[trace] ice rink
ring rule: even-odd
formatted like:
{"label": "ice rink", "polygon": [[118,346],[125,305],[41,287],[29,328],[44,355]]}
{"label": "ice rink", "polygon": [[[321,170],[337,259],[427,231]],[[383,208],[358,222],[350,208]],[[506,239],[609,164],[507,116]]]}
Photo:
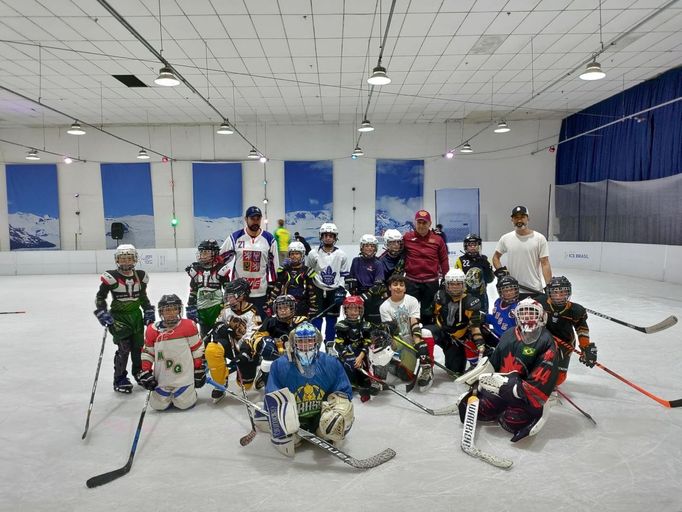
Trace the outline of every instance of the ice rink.
{"label": "ice rink", "polygon": [[[81,439],[103,333],[93,314],[98,275],[0,277],[0,311],[27,311],[23,314],[0,315],[3,337],[0,347],[2,406],[0,437],[0,511],[164,511],[187,510],[226,511],[477,511],[682,511],[682,409],[667,409],[598,368],[588,369],[573,358],[563,391],[596,419],[596,428],[565,401],[553,408],[548,422],[538,436],[512,444],[508,433],[495,426],[478,426],[476,443],[482,450],[514,460],[514,467],[506,472],[469,457],[459,449],[462,427],[457,416],[432,417],[388,391],[364,404],[354,399],[356,422],[342,449],[357,458],[365,458],[389,446],[398,453],[392,461],[369,471],[358,471],[315,447],[304,443],[292,461],[272,449],[268,436],[260,432],[250,445],[242,448],[237,440],[251,429],[244,406],[228,398],[215,405],[211,403],[209,385],[199,390],[198,406],[188,411],[158,412],[148,409],[131,473],[95,490],[86,488],[86,479],[125,465],[146,393],[138,386],[130,396],[112,392],[113,345],[108,337],[88,437]],[[592,340],[598,345],[600,363],[661,398],[672,400],[682,398],[682,324],[650,336],[600,318],[590,317]],[[651,325],[672,314],[682,318],[682,286],[594,272],[554,269],[555,276],[565,273],[573,283],[573,299],[587,307],[634,324]],[[434,386],[426,393],[413,392],[409,396],[434,409],[454,402],[463,389],[436,367]],[[152,273],[148,292],[154,305],[163,293],[176,293],[186,300],[189,281],[184,273]],[[260,394],[252,390],[250,397],[256,401]]]}

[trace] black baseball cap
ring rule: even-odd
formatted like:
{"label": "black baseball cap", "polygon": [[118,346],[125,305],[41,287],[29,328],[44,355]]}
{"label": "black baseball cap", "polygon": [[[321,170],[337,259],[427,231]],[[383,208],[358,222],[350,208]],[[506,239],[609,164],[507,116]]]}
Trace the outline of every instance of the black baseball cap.
{"label": "black baseball cap", "polygon": [[511,213],[511,217],[515,216],[516,215],[529,215],[528,209],[524,206],[520,205],[513,208]]}
{"label": "black baseball cap", "polygon": [[245,217],[261,216],[262,218],[262,212],[260,208],[256,206],[251,206],[246,210]]}

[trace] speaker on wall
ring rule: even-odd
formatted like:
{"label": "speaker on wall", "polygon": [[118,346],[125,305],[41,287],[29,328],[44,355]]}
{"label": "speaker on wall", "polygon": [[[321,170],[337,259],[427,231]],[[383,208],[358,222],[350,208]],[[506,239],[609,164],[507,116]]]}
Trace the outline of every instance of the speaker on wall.
{"label": "speaker on wall", "polygon": [[116,240],[120,240],[123,238],[124,234],[124,224],[120,222],[113,222],[111,225],[111,235],[112,239]]}

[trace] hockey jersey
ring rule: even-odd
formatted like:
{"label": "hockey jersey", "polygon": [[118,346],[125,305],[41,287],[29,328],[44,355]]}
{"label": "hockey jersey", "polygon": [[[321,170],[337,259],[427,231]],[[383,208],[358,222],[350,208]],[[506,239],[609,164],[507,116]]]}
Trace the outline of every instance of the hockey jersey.
{"label": "hockey jersey", "polygon": [[508,304],[505,306],[502,305],[502,298],[497,298],[493,307],[492,313],[486,315],[486,323],[491,326],[495,335],[499,338],[507,330],[516,326],[516,322],[513,313],[516,304]]}
{"label": "hockey jersey", "polygon": [[224,307],[217,319],[217,322],[221,322],[226,325],[230,325],[230,319],[237,317],[243,320],[246,325],[246,331],[239,341],[245,340],[249,340],[254,333],[261,326],[261,319],[252,303],[247,305],[243,310],[234,310],[228,306]]}
{"label": "hockey jersey", "polygon": [[199,336],[197,325],[193,321],[186,319],[181,319],[178,325],[170,329],[165,329],[162,322],[148,325],[141,357],[141,367],[143,371],[153,371],[159,387],[170,390],[194,384],[194,370],[201,367],[204,347]]}
{"label": "hockey jersey", "polygon": [[219,264],[209,268],[204,267],[201,263],[196,262],[184,269],[190,278],[190,292],[187,305],[190,306],[196,305],[198,310],[208,309],[222,303],[223,297],[222,289],[225,283],[229,281],[229,269],[227,265]]}
{"label": "hockey jersey", "polygon": [[343,250],[336,247],[329,253],[323,250],[322,245],[319,248],[310,252],[306,257],[306,264],[311,270],[315,272],[314,282],[317,287],[323,290],[332,290],[344,286],[344,278],[348,276],[350,266],[346,255]]}
{"label": "hockey jersey", "polygon": [[262,297],[266,295],[268,283],[276,280],[276,270],[279,266],[277,243],[273,235],[267,231],[263,231],[255,237],[250,236],[243,228],[231,234],[223,243],[220,250],[221,257],[232,271],[232,279],[245,278],[250,284],[252,297]]}

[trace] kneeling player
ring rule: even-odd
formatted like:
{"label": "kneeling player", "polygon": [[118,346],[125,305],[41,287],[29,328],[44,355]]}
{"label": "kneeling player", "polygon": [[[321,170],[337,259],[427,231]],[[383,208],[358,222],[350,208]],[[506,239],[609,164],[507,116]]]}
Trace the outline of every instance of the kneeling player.
{"label": "kneeling player", "polygon": [[269,416],[256,415],[260,427],[271,432],[272,441],[276,448],[287,456],[294,456],[295,435],[300,426],[309,431],[315,431],[317,435],[331,443],[337,443],[343,440],[352,426],[354,419],[351,384],[339,361],[335,358],[319,351],[323,335],[311,324],[305,321],[292,331],[287,346],[286,357],[280,357],[272,363],[269,378],[266,385],[265,404]]}
{"label": "kneeling player", "polygon": [[[565,375],[567,362],[570,352],[562,350],[546,328],[546,315],[540,303],[527,297],[515,308],[516,327],[506,331],[489,359],[458,379],[470,385],[478,384],[480,402],[478,416],[481,421],[497,420],[502,427],[513,434],[511,441],[515,442],[527,436],[536,434],[547,419],[549,397],[559,381]],[[460,416],[463,422],[466,403],[471,391],[460,400]]]}
{"label": "kneeling player", "polygon": [[196,323],[191,320],[182,318],[182,301],[176,294],[162,296],[158,304],[158,312],[161,320],[147,327],[142,355],[141,370],[137,377],[139,383],[152,392],[150,403],[155,410],[164,410],[173,405],[179,409],[187,409],[193,406],[198,398],[195,388],[203,387],[205,380],[205,372],[202,366],[203,344],[200,339]]}

